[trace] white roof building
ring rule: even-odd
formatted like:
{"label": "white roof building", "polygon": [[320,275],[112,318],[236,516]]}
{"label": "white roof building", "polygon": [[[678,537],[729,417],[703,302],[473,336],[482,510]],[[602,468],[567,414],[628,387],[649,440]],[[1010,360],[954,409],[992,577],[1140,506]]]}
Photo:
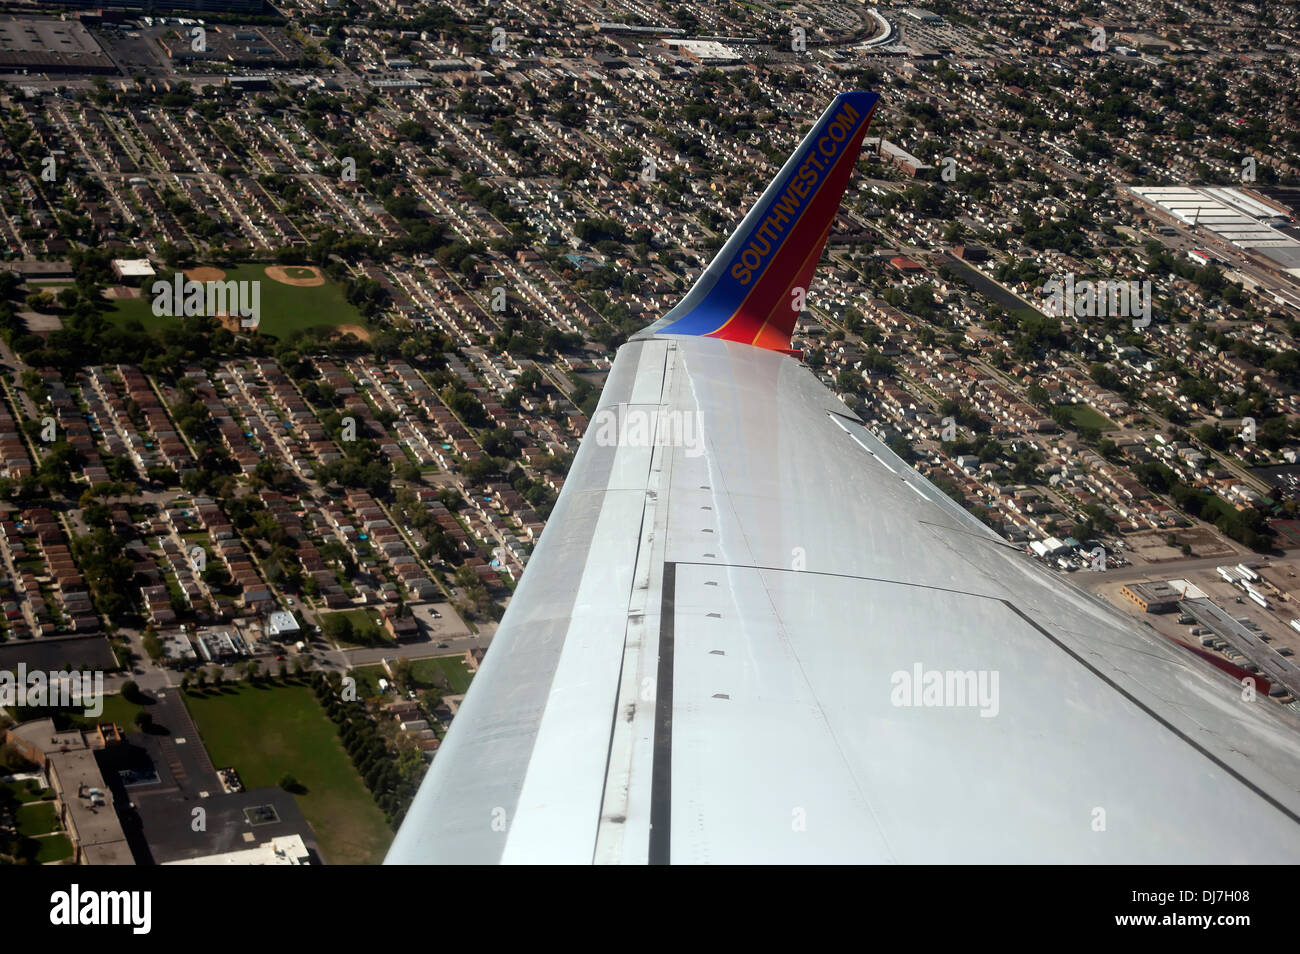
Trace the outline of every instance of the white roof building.
{"label": "white roof building", "polygon": [[265,630],[267,637],[293,636],[300,632],[300,627],[294,615],[286,611],[276,611],[268,614]]}
{"label": "white roof building", "polygon": [[154,277],[156,272],[151,263],[146,259],[115,259],[111,261],[111,269],[121,280],[141,280]]}

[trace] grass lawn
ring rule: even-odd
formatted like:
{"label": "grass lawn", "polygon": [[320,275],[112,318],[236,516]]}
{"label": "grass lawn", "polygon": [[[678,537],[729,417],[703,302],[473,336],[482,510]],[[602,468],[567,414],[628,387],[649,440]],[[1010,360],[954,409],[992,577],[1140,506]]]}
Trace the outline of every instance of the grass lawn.
{"label": "grass lawn", "polygon": [[362,699],[374,698],[380,695],[380,691],[378,687],[378,678],[388,678],[381,665],[372,665],[351,669],[348,673],[356,680],[358,697]]}
{"label": "grass lawn", "polygon": [[19,834],[25,836],[34,836],[59,831],[60,826],[55,805],[51,802],[42,801],[22,805],[15,812],[15,826]]}
{"label": "grass lawn", "polygon": [[87,723],[104,722],[110,721],[116,723],[124,733],[136,730],[134,720],[137,712],[142,710],[149,711],[153,705],[138,705],[125,699],[119,694],[104,696],[103,714],[96,719],[87,719]]}
{"label": "grass lawn", "polygon": [[463,656],[448,656],[414,661],[413,670],[416,677],[422,681],[434,682],[434,673],[439,673],[446,677],[453,693],[460,694],[466,692],[472,679],[472,674],[465,668]]}
{"label": "grass lawn", "polygon": [[[347,301],[342,286],[327,279],[324,284],[312,287],[291,286],[270,278],[265,273],[265,265],[250,264],[221,269],[226,273],[223,281],[260,281],[260,319],[256,332],[281,338],[295,331],[349,324],[365,327],[366,321],[357,309]],[[179,320],[174,317],[153,315],[150,283],[144,286],[142,297],[135,299],[117,299],[108,313],[110,319],[120,325],[135,318],[149,331],[159,330]],[[289,277],[305,277],[306,273],[291,266],[286,269]]]}
{"label": "grass lawn", "polygon": [[[114,722],[124,733],[137,730],[134,721],[136,713],[142,709],[149,710],[153,704],[142,706],[128,701],[119,694],[110,694],[106,693],[103,698],[103,710],[97,717],[86,716],[82,708],[40,710],[30,709],[19,710],[20,721],[31,718],[44,717],[57,712],[60,724],[65,723],[70,727],[85,729],[91,729],[100,722]],[[0,774],[9,774],[1,766]]]}
{"label": "grass lawn", "polygon": [[8,790],[19,803],[26,803],[40,800],[45,789],[41,788],[39,781],[35,782],[37,786],[34,792],[28,789],[28,785],[32,780],[19,781],[0,783],[0,789]]}
{"label": "grass lawn", "polygon": [[387,645],[396,645],[395,639],[373,621],[378,617],[378,608],[357,608],[349,610],[342,610],[336,611],[349,620],[353,628],[353,638],[346,641],[353,644],[366,646]]}
{"label": "grass lawn", "polygon": [[235,766],[247,788],[274,787],[285,772],[292,774],[307,790],[295,798],[316,834],[327,864],[378,864],[394,836],[347,756],[335,728],[306,686],[254,688],[242,683],[228,692],[184,697],[214,764]]}
{"label": "grass lawn", "polygon": [[1075,427],[1089,427],[1104,431],[1113,429],[1117,426],[1102,414],[1085,404],[1077,404],[1073,405],[1064,405],[1069,412]]}
{"label": "grass lawn", "polygon": [[[462,655],[412,660],[412,674],[416,689],[436,688],[456,694],[465,693],[472,679],[472,675],[465,667]],[[380,664],[352,669],[351,674],[357,681],[358,695],[363,698],[371,698],[379,695],[378,678],[388,678]]]}
{"label": "grass lawn", "polygon": [[33,840],[39,845],[35,859],[36,863],[41,864],[65,860],[72,857],[73,849],[69,840],[65,835],[59,834]]}

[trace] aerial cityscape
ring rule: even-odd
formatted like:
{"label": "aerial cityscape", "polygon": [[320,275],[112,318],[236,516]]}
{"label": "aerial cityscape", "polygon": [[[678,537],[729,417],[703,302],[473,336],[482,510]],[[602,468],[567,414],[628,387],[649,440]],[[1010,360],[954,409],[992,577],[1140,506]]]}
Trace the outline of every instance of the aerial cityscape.
{"label": "aerial cityscape", "polygon": [[[793,335],[774,347],[831,390],[874,437],[1061,588],[1086,590],[1145,630],[1258,690],[1250,704],[1294,722],[1300,700],[1300,77],[1300,7],[1230,0],[886,2],[566,0],[408,3],[397,0],[0,0],[0,864],[380,864],[486,659],[584,442],[602,439],[602,398],[618,349],[677,306],[838,94],[880,94],[815,274],[795,295]],[[688,461],[706,450],[690,418],[673,438]]]}

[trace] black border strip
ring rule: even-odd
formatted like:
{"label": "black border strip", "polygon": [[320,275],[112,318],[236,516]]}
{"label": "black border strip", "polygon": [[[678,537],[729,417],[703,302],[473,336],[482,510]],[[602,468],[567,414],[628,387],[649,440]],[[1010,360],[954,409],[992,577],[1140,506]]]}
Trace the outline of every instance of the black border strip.
{"label": "black border strip", "polygon": [[665,562],[663,571],[658,660],[653,766],[652,771],[650,827],[648,863],[658,865],[670,864],[673,689],[675,637],[674,627],[676,563]]}

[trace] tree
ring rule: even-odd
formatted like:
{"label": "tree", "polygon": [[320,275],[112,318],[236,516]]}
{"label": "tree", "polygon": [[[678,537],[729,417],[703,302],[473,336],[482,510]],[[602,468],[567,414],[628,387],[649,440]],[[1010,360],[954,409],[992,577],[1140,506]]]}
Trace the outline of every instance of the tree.
{"label": "tree", "polygon": [[285,791],[296,794],[306,791],[299,781],[291,774],[286,772],[280,778],[278,784]]}
{"label": "tree", "polygon": [[163,657],[164,651],[159,637],[154,633],[150,632],[145,634],[142,640],[142,644],[145,651],[152,660],[157,661]]}
{"label": "tree", "polygon": [[137,684],[134,680],[128,680],[122,686],[120,691],[123,698],[129,702],[137,704],[143,704],[144,698]]}
{"label": "tree", "polygon": [[413,679],[413,667],[410,659],[403,657],[398,660],[394,667],[394,679],[398,686],[404,691],[411,687]]}
{"label": "tree", "polygon": [[322,633],[327,639],[333,642],[351,642],[354,638],[354,629],[350,620],[341,613],[331,613],[321,618]]}

